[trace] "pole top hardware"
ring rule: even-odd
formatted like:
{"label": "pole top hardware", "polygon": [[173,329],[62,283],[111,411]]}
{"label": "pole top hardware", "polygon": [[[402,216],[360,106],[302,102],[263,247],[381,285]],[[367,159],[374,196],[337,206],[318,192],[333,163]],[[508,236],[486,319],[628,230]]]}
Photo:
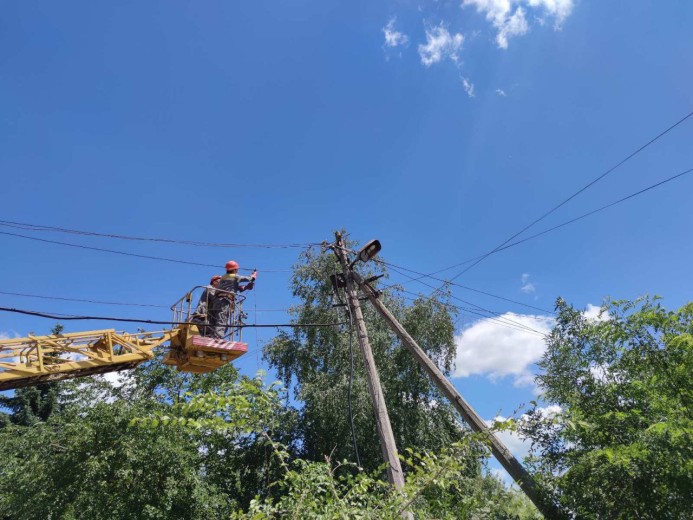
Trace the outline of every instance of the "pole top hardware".
{"label": "pole top hardware", "polygon": [[379,240],[375,239],[366,243],[359,251],[355,260],[351,263],[350,268],[359,260],[364,263],[369,261],[379,253],[382,247]]}

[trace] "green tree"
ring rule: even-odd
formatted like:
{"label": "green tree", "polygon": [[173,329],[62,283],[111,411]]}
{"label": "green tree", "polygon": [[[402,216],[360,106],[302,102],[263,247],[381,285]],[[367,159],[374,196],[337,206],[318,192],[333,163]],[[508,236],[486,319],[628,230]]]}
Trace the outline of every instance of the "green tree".
{"label": "green tree", "polygon": [[[48,382],[29,387],[16,389],[13,396],[0,396],[0,407],[7,409],[11,412],[9,416],[9,421],[15,424],[30,425],[40,421],[46,421],[50,415],[60,408],[60,398],[63,386],[56,382]],[[65,328],[58,323],[51,330],[51,334],[60,335]],[[7,424],[7,418],[0,425]],[[50,357],[46,356],[48,362]]]}
{"label": "green tree", "polygon": [[536,407],[528,414],[529,420],[520,422],[522,432],[531,438],[535,446],[534,468],[562,505],[580,518],[690,518],[693,501],[693,379],[693,304],[689,304],[676,311],[666,311],[656,300],[645,299],[634,302],[613,302],[603,307],[601,319],[591,319],[559,299],[556,325],[548,340],[548,348],[540,364],[544,372],[537,379],[547,401],[560,405],[562,412],[550,418]]}
{"label": "green tree", "polygon": [[[355,335],[350,335],[349,326],[311,327],[312,323],[349,322],[345,307],[336,307],[329,276],[342,270],[333,253],[307,250],[294,267],[291,288],[300,303],[292,309],[292,322],[297,326],[290,332],[281,332],[265,349],[264,355],[286,386],[294,388],[294,396],[299,403],[297,433],[301,457],[320,462],[327,453],[337,460],[355,460],[348,411],[349,382],[351,370],[350,346],[354,353],[354,365],[352,389],[353,417],[362,465],[371,471],[383,464],[360,351]],[[461,440],[465,433],[453,410],[439,393],[436,387],[369,304],[364,304],[362,308],[398,448],[438,451],[448,444]],[[402,298],[387,292],[380,296],[426,352],[447,374],[451,369],[455,354],[453,319],[444,301],[421,298],[407,306]],[[362,274],[367,277],[375,273],[386,274],[382,265],[371,262]],[[476,473],[480,469],[474,464],[470,471]]]}
{"label": "green tree", "polygon": [[405,449],[403,459],[408,475],[405,489],[396,493],[384,479],[380,467],[371,472],[360,470],[347,461],[337,462],[328,455],[320,462],[293,457],[285,445],[274,440],[277,428],[283,422],[284,394],[274,385],[263,389],[261,379],[243,379],[224,390],[199,394],[174,406],[164,415],[158,413],[136,420],[142,428],[160,430],[185,428],[193,432],[204,431],[208,436],[217,435],[238,440],[252,436],[269,447],[271,473],[264,490],[245,507],[238,508],[230,517],[238,519],[303,518],[328,519],[366,518],[399,519],[405,510],[411,511],[416,518],[473,519],[536,519],[540,516],[526,498],[514,491],[505,489],[499,481],[489,476],[483,477],[469,473],[469,466],[477,463],[480,456],[488,457],[488,449],[481,452],[479,447],[485,445],[482,434],[471,434],[443,449],[439,454],[419,453]]}

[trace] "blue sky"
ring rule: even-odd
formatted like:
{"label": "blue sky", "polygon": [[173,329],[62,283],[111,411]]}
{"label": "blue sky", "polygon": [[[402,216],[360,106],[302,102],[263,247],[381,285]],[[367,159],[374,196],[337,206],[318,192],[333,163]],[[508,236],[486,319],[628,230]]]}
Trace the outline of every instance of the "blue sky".
{"label": "blue sky", "polygon": [[[3,192],[0,219],[109,233],[231,243],[287,244],[329,241],[335,229],[345,227],[356,241],[380,238],[385,260],[422,272],[433,272],[490,250],[693,110],[692,4],[685,2],[566,0],[365,1],[257,2],[4,2],[0,10],[0,168]],[[693,213],[690,208],[693,174],[579,222],[490,257],[456,280],[465,285],[549,310],[559,295],[580,308],[607,298],[633,298],[647,293],[663,295],[666,306],[677,307],[690,299]],[[0,234],[3,263],[0,291],[86,299],[167,305],[215,272],[213,268],[167,263],[65,247]],[[460,362],[454,383],[485,418],[508,413],[535,396],[527,377],[542,348],[536,337],[464,313],[459,325]],[[292,302],[286,270],[297,260],[297,249],[215,249],[33,232],[0,226],[3,232],[222,266],[231,257],[262,272],[257,289],[248,302],[256,309],[286,309]],[[538,232],[693,167],[693,117],[537,225]],[[0,294],[0,306],[79,314],[168,318],[168,311],[43,300]],[[455,287],[455,295],[539,328],[551,325],[541,313]],[[49,330],[51,321],[0,313],[0,333],[10,336]],[[254,351],[237,362],[244,371],[253,374],[261,363]],[[246,334],[252,352],[273,333],[262,330]],[[261,311],[258,323],[285,322],[283,312]],[[68,323],[68,331],[108,327],[109,323]],[[410,290],[431,292],[426,286],[408,283]]]}

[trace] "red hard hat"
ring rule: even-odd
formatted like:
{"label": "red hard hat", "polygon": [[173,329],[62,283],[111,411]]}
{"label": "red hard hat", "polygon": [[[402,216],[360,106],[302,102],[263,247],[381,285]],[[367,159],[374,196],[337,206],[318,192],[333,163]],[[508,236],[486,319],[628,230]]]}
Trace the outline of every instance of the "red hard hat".
{"label": "red hard hat", "polygon": [[210,285],[214,283],[215,281],[219,281],[221,278],[221,276],[219,275],[214,275],[210,280]]}
{"label": "red hard hat", "polygon": [[239,269],[239,265],[236,261],[230,260],[225,264],[225,268],[227,271],[232,270],[237,270]]}

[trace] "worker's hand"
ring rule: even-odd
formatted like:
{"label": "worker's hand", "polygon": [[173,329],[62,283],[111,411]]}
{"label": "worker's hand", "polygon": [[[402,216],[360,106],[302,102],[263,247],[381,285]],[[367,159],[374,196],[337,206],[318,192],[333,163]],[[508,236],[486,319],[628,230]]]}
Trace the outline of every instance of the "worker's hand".
{"label": "worker's hand", "polygon": [[250,276],[254,283],[255,279],[256,281],[257,275],[257,271],[258,270],[254,269]]}
{"label": "worker's hand", "polygon": [[246,285],[243,289],[243,291],[245,291],[252,290],[254,287],[254,282],[250,282],[250,283]]}

